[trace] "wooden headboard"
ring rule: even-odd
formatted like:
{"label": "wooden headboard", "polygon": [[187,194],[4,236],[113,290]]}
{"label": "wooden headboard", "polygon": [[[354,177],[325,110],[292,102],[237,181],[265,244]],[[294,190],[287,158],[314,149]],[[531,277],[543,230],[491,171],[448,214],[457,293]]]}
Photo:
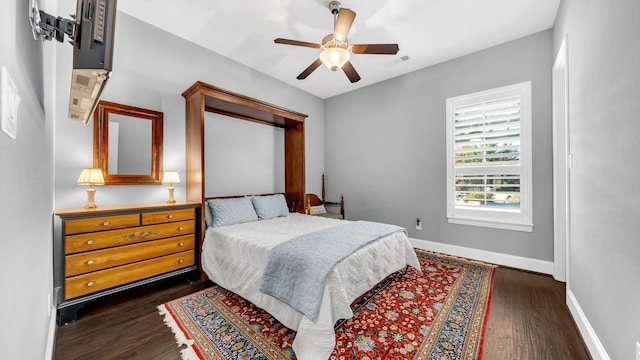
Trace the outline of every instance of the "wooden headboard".
{"label": "wooden headboard", "polygon": [[[256,99],[220,88],[198,81],[182,93],[186,103],[186,194],[187,200],[197,202],[204,206],[205,201],[204,176],[205,172],[204,153],[204,132],[205,112],[211,112],[243,120],[279,127],[285,129],[285,197],[289,206],[294,203],[293,211],[304,213],[305,175],[305,160],[304,123],[307,115],[290,110]],[[205,227],[204,216],[200,218],[200,243],[198,249],[199,255],[204,235]]]}
{"label": "wooden headboard", "polygon": [[[291,211],[293,204],[289,200],[286,193],[267,193],[265,194],[254,194],[234,195],[224,196],[204,197],[203,200],[203,206],[206,201],[214,199],[219,199],[236,198],[240,198],[256,196],[266,196],[278,194],[282,194],[284,195],[287,202],[288,207]],[[294,199],[297,204],[298,200]]]}

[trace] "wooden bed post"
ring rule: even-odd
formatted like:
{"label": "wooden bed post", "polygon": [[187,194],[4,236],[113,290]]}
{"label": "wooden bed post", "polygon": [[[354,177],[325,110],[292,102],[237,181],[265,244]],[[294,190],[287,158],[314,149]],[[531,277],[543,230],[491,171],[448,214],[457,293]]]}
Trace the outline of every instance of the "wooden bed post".
{"label": "wooden bed post", "polygon": [[291,204],[295,200],[293,212],[304,213],[305,175],[305,157],[304,134],[304,123],[292,123],[285,128],[285,190],[288,203]]}

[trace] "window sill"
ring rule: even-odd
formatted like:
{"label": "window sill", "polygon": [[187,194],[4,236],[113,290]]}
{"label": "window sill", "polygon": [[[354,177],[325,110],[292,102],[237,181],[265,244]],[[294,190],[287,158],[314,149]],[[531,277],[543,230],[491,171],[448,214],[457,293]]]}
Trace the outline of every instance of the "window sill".
{"label": "window sill", "polygon": [[458,217],[448,216],[448,222],[454,224],[476,226],[494,228],[508,230],[527,232],[532,232],[533,228],[533,224],[528,224],[516,222],[499,221],[495,220],[472,218],[462,217]]}

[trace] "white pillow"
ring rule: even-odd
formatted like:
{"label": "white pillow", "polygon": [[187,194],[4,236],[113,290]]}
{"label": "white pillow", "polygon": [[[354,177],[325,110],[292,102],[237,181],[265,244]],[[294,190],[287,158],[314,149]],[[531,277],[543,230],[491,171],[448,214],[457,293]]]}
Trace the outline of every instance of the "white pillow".
{"label": "white pillow", "polygon": [[325,214],[327,213],[326,209],[324,205],[319,205],[315,206],[310,206],[310,207],[309,211],[310,215],[314,215]]}
{"label": "white pillow", "polygon": [[205,216],[205,222],[207,227],[212,227],[213,225],[213,216],[212,216],[210,207],[208,201],[205,204],[204,208]]}

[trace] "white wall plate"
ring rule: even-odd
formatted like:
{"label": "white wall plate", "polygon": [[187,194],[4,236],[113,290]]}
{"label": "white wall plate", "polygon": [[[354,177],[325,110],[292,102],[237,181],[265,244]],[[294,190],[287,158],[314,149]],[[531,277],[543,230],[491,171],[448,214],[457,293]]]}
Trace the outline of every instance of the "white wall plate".
{"label": "white wall plate", "polygon": [[15,139],[17,132],[17,122],[18,108],[20,101],[16,85],[10,76],[6,68],[3,66],[0,71],[0,127],[3,132],[7,134],[10,138]]}

